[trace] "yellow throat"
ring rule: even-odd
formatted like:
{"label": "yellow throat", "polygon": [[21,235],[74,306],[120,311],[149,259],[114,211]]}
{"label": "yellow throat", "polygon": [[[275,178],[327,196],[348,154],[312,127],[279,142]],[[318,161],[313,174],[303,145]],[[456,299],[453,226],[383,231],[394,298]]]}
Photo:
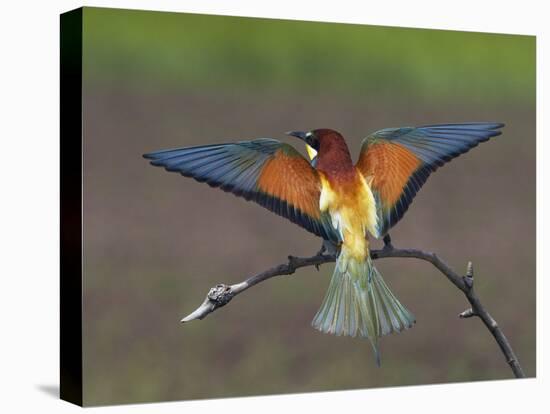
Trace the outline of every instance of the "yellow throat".
{"label": "yellow throat", "polygon": [[313,148],[310,145],[306,144],[306,150],[311,161],[312,160],[317,156],[317,151]]}

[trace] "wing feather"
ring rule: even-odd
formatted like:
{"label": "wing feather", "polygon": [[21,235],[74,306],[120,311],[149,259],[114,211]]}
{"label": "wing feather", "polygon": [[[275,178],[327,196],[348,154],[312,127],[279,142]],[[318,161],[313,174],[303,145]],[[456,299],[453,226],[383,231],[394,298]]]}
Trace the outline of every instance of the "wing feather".
{"label": "wing feather", "polygon": [[408,209],[414,198],[431,173],[444,164],[490,138],[501,134],[500,130],[504,125],[500,123],[481,123],[429,125],[418,127],[390,128],[378,131],[366,138],[363,142],[359,159],[356,166],[366,178],[371,178],[371,186],[377,205],[378,224],[375,236],[380,237],[387,233],[389,229],[399,221]]}
{"label": "wing feather", "polygon": [[255,140],[158,151],[143,155],[155,166],[164,167],[167,171],[178,172],[184,175],[257,203],[271,211],[286,218],[313,233],[325,239],[337,241],[337,235],[331,227],[327,225],[326,213],[320,213],[319,202],[321,186],[317,172],[293,147],[276,140],[264,138]]}

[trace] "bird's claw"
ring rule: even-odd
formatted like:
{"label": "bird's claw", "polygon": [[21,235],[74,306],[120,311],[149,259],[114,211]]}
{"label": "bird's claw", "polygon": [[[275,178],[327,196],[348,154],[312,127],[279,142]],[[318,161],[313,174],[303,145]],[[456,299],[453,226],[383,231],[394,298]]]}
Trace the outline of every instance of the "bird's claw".
{"label": "bird's claw", "polygon": [[393,250],[394,248],[392,243],[391,236],[388,234],[386,234],[383,239],[384,245],[384,249],[387,250]]}
{"label": "bird's claw", "polygon": [[[323,254],[324,254],[326,250],[326,247],[323,241],[323,245],[322,243],[320,250],[315,254],[318,256],[323,256]],[[319,265],[315,265],[316,267]]]}

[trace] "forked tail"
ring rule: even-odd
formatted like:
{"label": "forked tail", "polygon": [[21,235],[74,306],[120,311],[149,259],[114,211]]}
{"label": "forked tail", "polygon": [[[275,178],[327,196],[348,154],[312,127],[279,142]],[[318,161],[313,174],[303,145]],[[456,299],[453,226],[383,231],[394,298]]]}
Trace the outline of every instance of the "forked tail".
{"label": "forked tail", "polygon": [[390,290],[375,267],[368,255],[365,260],[358,260],[352,257],[343,249],[337,260],[334,272],[327,292],[323,302],[312,322],[313,327],[323,332],[337,335],[358,336],[365,337],[369,339],[374,350],[377,364],[380,365],[380,357],[378,347],[378,337],[412,327],[415,322],[415,318],[396,298]]}

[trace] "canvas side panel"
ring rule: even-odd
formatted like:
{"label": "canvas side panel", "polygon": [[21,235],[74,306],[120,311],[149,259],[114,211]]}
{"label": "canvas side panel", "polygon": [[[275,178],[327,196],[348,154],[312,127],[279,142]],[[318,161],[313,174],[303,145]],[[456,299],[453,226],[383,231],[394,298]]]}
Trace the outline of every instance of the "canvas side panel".
{"label": "canvas side panel", "polygon": [[60,191],[60,346],[60,399],[82,406],[83,395],[82,382],[82,196],[82,24],[83,10],[80,8],[61,15],[60,22]]}

